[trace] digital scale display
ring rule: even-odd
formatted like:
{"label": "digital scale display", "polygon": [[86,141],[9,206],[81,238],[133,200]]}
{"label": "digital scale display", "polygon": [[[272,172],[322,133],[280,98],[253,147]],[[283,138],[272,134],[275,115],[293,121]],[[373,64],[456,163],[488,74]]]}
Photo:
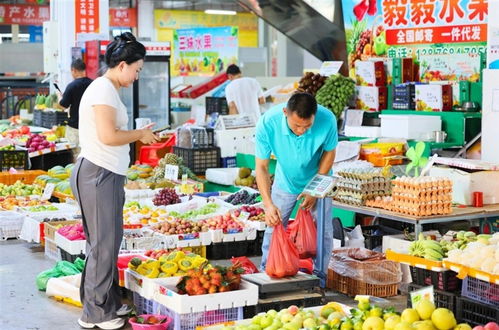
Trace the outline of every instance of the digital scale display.
{"label": "digital scale display", "polygon": [[304,190],[304,194],[305,193],[318,198],[322,198],[326,197],[333,188],[336,180],[333,176],[329,176],[317,174],[307,185]]}

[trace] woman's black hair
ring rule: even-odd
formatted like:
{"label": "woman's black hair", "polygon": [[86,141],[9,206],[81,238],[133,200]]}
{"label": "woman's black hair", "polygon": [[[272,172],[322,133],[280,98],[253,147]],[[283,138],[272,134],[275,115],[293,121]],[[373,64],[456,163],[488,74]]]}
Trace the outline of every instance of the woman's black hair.
{"label": "woman's black hair", "polygon": [[121,61],[125,61],[127,64],[131,64],[137,61],[145,58],[146,50],[143,44],[137,41],[133,34],[129,32],[124,33],[115,37],[113,42],[110,43],[107,47],[105,55],[105,62],[108,68],[113,68],[117,66]]}

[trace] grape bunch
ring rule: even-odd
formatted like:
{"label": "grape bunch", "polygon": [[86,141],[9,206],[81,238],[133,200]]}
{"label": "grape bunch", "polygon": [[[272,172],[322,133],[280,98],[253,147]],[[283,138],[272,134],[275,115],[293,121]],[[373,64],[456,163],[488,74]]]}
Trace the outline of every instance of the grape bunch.
{"label": "grape bunch", "polygon": [[355,92],[355,83],[352,79],[345,77],[340,74],[336,74],[329,77],[326,81],[323,87],[317,92],[316,99],[319,104],[329,109],[339,118],[342,112],[349,102],[353,96]]}
{"label": "grape bunch", "polygon": [[306,92],[311,94],[315,96],[317,92],[323,85],[327,77],[321,75],[317,73],[315,74],[311,72],[306,72],[304,76],[301,78],[299,82],[298,91],[302,92]]}
{"label": "grape bunch", "polygon": [[234,194],[230,195],[226,200],[226,202],[230,203],[233,205],[242,205],[240,204],[248,205],[256,204],[257,200],[255,200],[259,197],[259,193],[255,193],[251,194],[246,190],[243,189]]}
{"label": "grape bunch", "polygon": [[180,198],[177,194],[174,189],[170,188],[165,188],[161,190],[154,196],[153,203],[156,206],[167,205],[176,204],[181,202]]}

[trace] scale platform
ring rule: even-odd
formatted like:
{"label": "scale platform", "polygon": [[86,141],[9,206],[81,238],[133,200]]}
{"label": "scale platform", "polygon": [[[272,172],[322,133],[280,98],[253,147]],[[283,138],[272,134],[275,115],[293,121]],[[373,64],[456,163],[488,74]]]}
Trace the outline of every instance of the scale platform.
{"label": "scale platform", "polygon": [[320,278],[314,275],[310,275],[299,271],[296,276],[279,279],[271,278],[265,273],[259,273],[243,275],[243,278],[259,287],[259,298],[265,298],[268,294],[272,294],[286,292],[301,290],[311,290],[320,286]]}

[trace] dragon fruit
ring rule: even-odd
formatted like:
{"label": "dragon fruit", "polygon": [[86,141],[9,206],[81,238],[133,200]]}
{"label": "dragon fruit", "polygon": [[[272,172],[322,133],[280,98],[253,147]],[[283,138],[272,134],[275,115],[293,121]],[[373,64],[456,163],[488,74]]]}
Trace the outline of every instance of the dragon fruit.
{"label": "dragon fruit", "polygon": [[59,228],[57,232],[61,235],[72,241],[77,240],[85,240],[86,238],[84,233],[82,224],[73,224],[75,225],[70,225]]}

